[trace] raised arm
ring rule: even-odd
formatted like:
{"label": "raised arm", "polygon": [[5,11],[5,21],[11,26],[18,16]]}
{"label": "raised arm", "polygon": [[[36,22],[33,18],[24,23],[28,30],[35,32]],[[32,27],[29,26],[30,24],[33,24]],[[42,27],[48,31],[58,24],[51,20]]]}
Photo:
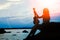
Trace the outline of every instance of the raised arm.
{"label": "raised arm", "polygon": [[34,16],[35,17],[39,17],[35,9],[36,8],[33,8]]}
{"label": "raised arm", "polygon": [[42,16],[37,17],[39,18],[43,18],[43,14]]}

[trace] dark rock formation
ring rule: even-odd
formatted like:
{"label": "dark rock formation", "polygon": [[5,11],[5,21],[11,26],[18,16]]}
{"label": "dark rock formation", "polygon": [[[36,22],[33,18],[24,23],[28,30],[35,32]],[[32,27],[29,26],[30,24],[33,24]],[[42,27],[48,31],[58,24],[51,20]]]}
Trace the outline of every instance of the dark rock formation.
{"label": "dark rock formation", "polygon": [[4,29],[0,29],[0,34],[2,34],[6,32]]}
{"label": "dark rock formation", "polygon": [[[59,36],[60,38],[60,23],[56,23],[52,22],[48,24],[43,24],[38,27],[40,28],[36,28],[42,31],[36,35],[32,36],[26,38],[25,40],[43,40],[48,39],[46,40],[50,40],[54,39],[52,40],[59,39],[60,39]],[[41,28],[41,26],[42,26],[42,27]]]}
{"label": "dark rock formation", "polygon": [[26,30],[24,30],[23,33],[28,33],[28,31]]}

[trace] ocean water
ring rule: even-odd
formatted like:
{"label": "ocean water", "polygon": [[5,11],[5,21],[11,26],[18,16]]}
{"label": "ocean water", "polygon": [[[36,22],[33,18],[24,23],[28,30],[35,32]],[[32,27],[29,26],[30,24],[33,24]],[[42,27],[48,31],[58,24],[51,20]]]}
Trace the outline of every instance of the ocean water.
{"label": "ocean water", "polygon": [[[31,29],[12,29],[10,30],[5,30],[8,32],[10,31],[12,33],[9,33],[0,34],[0,40],[22,40],[27,37],[27,36],[29,33]],[[29,32],[27,33],[23,33],[23,30],[27,30]]]}
{"label": "ocean water", "polygon": [[[27,37],[31,30],[32,29],[9,29],[4,31],[8,32],[12,32],[10,33],[8,33],[0,34],[0,40],[22,40]],[[24,30],[27,30],[29,32],[27,33],[23,33]],[[41,31],[37,30],[35,34],[39,33]]]}
{"label": "ocean water", "polygon": [[[31,17],[22,18],[18,17],[4,17],[0,18],[0,28],[32,28],[34,26],[33,22],[33,18]],[[57,17],[51,17],[50,22],[60,22],[60,16],[55,16]],[[41,18],[40,21],[41,24],[43,22]]]}

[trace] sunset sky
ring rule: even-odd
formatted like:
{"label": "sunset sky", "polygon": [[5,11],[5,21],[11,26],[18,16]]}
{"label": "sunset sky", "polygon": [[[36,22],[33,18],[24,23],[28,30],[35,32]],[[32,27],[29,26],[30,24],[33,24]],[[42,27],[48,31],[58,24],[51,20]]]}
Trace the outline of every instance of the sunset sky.
{"label": "sunset sky", "polygon": [[[3,17],[17,17],[17,19],[19,19],[21,21],[22,24],[25,24],[27,22],[27,25],[29,22],[32,22],[34,14],[33,14],[33,8],[36,8],[37,13],[39,14],[39,16],[42,16],[43,13],[42,13],[44,8],[48,8],[50,12],[51,21],[54,21],[54,22],[60,22],[60,0],[0,0],[0,18],[3,18]],[[15,20],[16,18],[10,18],[10,20]],[[28,18],[28,19],[27,18]],[[27,21],[28,21],[28,22]]]}
{"label": "sunset sky", "polygon": [[[60,0],[0,0],[0,17],[4,17],[13,16],[22,16],[22,14],[25,15],[26,14],[27,15],[26,11],[27,12],[29,13],[27,14],[32,14],[33,12],[32,8],[36,8],[36,11],[40,13],[38,14],[42,14],[42,12],[44,8],[48,8],[50,12],[50,14],[54,14],[51,16],[55,15],[53,16],[59,16],[60,10],[59,6],[60,8]],[[6,16],[6,14],[7,14],[7,15]]]}

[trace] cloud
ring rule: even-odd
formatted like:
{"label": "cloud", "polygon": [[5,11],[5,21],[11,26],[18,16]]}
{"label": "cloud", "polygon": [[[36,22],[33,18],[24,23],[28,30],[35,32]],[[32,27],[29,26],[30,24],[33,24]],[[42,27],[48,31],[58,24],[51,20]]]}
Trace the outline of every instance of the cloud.
{"label": "cloud", "polygon": [[6,9],[12,4],[8,2],[9,3],[2,4],[4,5],[0,4],[0,11],[2,9]]}
{"label": "cloud", "polygon": [[7,9],[11,6],[17,4],[15,5],[20,4],[23,2],[20,0],[6,0],[8,1],[3,3],[5,4],[0,3],[0,10],[5,9]]}
{"label": "cloud", "polygon": [[22,1],[20,0],[7,0],[10,1]]}

